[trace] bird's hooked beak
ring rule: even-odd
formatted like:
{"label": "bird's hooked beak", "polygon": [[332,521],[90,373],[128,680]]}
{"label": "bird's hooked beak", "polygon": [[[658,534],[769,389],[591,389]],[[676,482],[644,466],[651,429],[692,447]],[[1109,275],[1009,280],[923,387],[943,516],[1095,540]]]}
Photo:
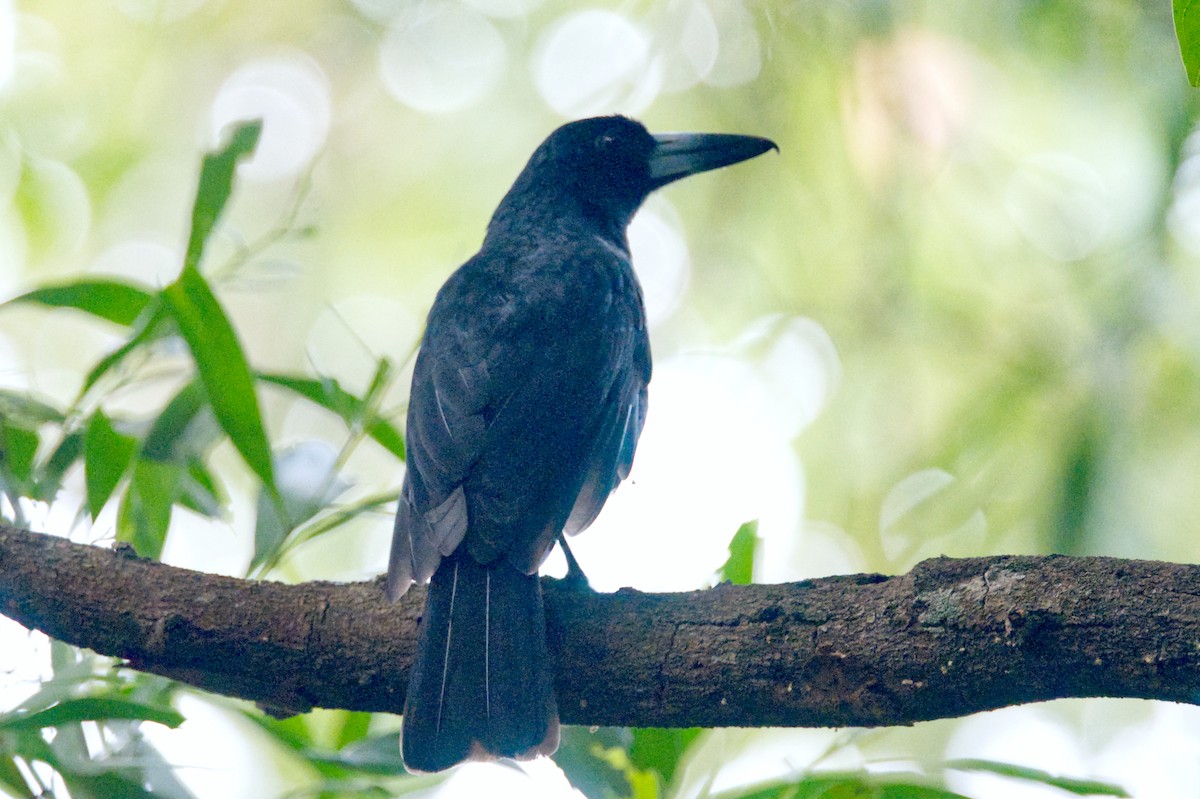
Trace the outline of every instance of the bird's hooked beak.
{"label": "bird's hooked beak", "polygon": [[734,164],[757,156],[771,149],[778,151],[778,146],[769,139],[753,136],[726,134],[689,133],[666,133],[653,135],[656,145],[649,158],[649,172],[652,186],[656,189],[681,178]]}

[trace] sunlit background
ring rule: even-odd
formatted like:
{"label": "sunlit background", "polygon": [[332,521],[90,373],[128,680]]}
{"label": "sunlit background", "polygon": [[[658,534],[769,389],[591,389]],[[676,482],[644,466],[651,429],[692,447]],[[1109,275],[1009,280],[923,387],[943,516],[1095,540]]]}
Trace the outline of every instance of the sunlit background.
{"label": "sunlit background", "polygon": [[[436,288],[478,246],[490,212],[539,140],[568,118],[616,112],[638,116],[653,130],[737,131],[773,137],[782,152],[673,186],[649,200],[629,232],[649,311],[655,361],[650,413],[634,471],[575,550],[595,587],[677,591],[710,585],[740,524],[759,520],[758,581],[776,582],[844,572],[901,573],[926,556],[1058,552],[1200,562],[1200,140],[1166,2],[1040,0],[969,3],[668,0],[582,6],[562,0],[293,0],[283,3],[212,0],[0,0],[0,300],[52,279],[93,272],[165,285],[180,269],[199,158],[233,121],[263,117],[264,134],[206,264],[256,369],[328,375],[362,392],[379,356],[407,365]],[[737,730],[708,732],[676,779],[676,795],[688,798],[804,771],[881,770],[973,756],[1119,783],[1138,797],[1193,797],[1200,780],[1200,709],[1154,703],[1103,700],[1060,702],[878,732]],[[178,701],[189,722],[152,738],[198,798],[276,797],[317,779],[221,701],[189,693]],[[13,306],[0,312],[0,384],[67,403],[119,331],[71,313]],[[194,568],[244,575],[253,549],[255,483],[227,444],[216,455],[232,495],[233,516],[216,523],[177,510],[163,559]],[[391,520],[377,512],[301,547],[270,575],[277,579],[368,579],[384,569]],[[288,449],[280,478],[303,484],[335,463],[344,428],[314,406],[262,393],[271,440]],[[525,771],[478,765],[456,771],[443,789],[456,795],[570,796],[571,788],[552,762]],[[34,689],[45,670],[46,641],[3,621],[0,699],[8,707]],[[81,525],[82,477],[75,475],[56,504],[25,509],[36,528],[89,541],[112,537],[114,508]],[[369,443],[357,449],[341,473],[348,498],[398,487],[403,465]],[[949,786],[974,798],[1061,796],[1054,788],[978,775],[949,775]],[[113,409],[134,410],[171,389],[151,383],[112,398]],[[408,386],[399,378],[390,397],[399,423]]]}

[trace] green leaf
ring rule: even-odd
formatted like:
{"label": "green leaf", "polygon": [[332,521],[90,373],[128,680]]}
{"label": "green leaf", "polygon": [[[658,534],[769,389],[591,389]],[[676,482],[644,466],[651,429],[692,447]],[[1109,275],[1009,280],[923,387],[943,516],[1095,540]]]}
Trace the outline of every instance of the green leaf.
{"label": "green leaf", "polygon": [[337,747],[340,749],[367,738],[373,714],[364,712],[341,711],[342,717],[337,737]]}
{"label": "green leaf", "polygon": [[7,714],[0,717],[0,729],[10,730],[33,729],[52,727],[74,722],[119,719],[149,721],[160,723],[172,728],[178,727],[184,720],[183,716],[173,709],[154,706],[113,697],[85,697],[63,701],[43,710],[26,714]]}
{"label": "green leaf", "polygon": [[590,799],[604,799],[608,797],[629,797],[633,795],[632,779],[636,778],[627,753],[638,731],[612,727],[590,728],[575,726],[564,726],[561,731],[560,746],[553,756],[555,762],[567,777],[571,785]]}
{"label": "green leaf", "polygon": [[350,744],[336,752],[328,752],[312,748],[306,752],[306,757],[315,763],[335,766],[350,771],[382,775],[407,775],[400,754],[399,733],[387,733],[376,736],[365,738]]}
{"label": "green leaf", "polygon": [[285,388],[336,414],[349,423],[357,418],[357,414],[362,406],[362,400],[342,388],[335,378],[311,378],[269,373],[256,373],[256,377],[261,381]]}
{"label": "green leaf", "polygon": [[163,799],[163,797],[143,786],[135,773],[127,776],[120,771],[113,770],[95,773],[76,771],[61,771],[65,783],[73,799]]}
{"label": "green leaf", "polygon": [[81,391],[81,395],[86,393],[106,374],[135,350],[166,335],[167,329],[163,323],[166,317],[159,295],[153,295],[146,308],[132,326],[133,333],[126,342],[98,362],[89,372],[84,381]]}
{"label": "green leaf", "polygon": [[366,424],[367,433],[379,443],[391,451],[401,460],[405,459],[404,443],[403,439],[395,428],[375,415],[380,399],[388,384],[392,370],[390,360],[381,358],[363,400],[364,407],[363,414]]}
{"label": "green leaf", "polygon": [[722,799],[967,799],[962,795],[934,785],[924,784],[912,775],[903,774],[874,776],[862,774],[823,774],[810,776],[798,782],[774,783],[767,786],[719,794]]}
{"label": "green leaf", "polygon": [[0,389],[0,420],[30,429],[44,423],[60,423],[64,421],[64,414],[50,405],[29,395],[6,389]]}
{"label": "green leaf", "polygon": [[[335,378],[310,378],[276,374],[260,373],[256,376],[262,381],[285,388],[338,415],[347,425],[352,427],[362,422],[368,411],[368,402],[343,389]],[[405,446],[403,437],[397,428],[385,419],[375,418],[366,424],[365,431],[370,437],[402,461],[405,457]]]}
{"label": "green leaf", "polygon": [[173,504],[179,496],[185,473],[184,468],[174,463],[166,463],[140,458],[135,461],[131,479],[125,493],[118,513],[117,528],[117,540],[129,542],[141,557],[156,559],[160,558],[169,527]]}
{"label": "green leaf", "polygon": [[87,424],[85,443],[85,478],[88,509],[93,519],[100,513],[128,468],[137,448],[137,439],[116,431],[107,416],[101,410],[96,410]]}
{"label": "green leaf", "polygon": [[1076,424],[1066,430],[1060,451],[1063,459],[1056,519],[1050,530],[1049,551],[1065,555],[1085,554],[1089,548],[1087,539],[1098,499],[1097,493],[1103,491],[1099,478],[1106,450],[1104,426],[1098,418],[1099,414],[1090,408],[1081,410]]}
{"label": "green leaf", "polygon": [[640,769],[653,769],[662,776],[664,784],[669,784],[672,780],[680,759],[700,734],[702,730],[698,728],[667,729],[663,728],[639,728],[633,730],[633,738],[629,753],[632,763]]}
{"label": "green leaf", "polygon": [[114,323],[127,326],[132,325],[148,304],[153,296],[151,292],[140,286],[120,281],[107,279],[81,279],[72,282],[41,287],[9,300],[4,305],[19,303],[34,303],[56,308],[73,308]]}
{"label": "green leaf", "polygon": [[32,476],[33,464],[40,441],[36,431],[10,424],[4,419],[0,419],[0,468],[23,487],[28,485]]}
{"label": "green leaf", "polygon": [[82,432],[76,431],[66,436],[57,446],[37,473],[34,498],[46,502],[52,501],[60,488],[66,471],[80,458],[84,450],[84,436]]}
{"label": "green leaf", "polygon": [[261,119],[239,124],[233,131],[223,149],[207,154],[203,162],[193,209],[191,228],[184,266],[185,271],[196,269],[201,260],[206,242],[225,207],[232,192],[234,172],[238,162],[245,156],[253,153],[261,135],[263,124]]}
{"label": "green leaf", "polygon": [[21,772],[16,763],[15,755],[7,750],[0,758],[0,790],[4,791],[11,795],[25,799],[37,799],[36,795],[31,792]]}
{"label": "green leaf", "polygon": [[1173,0],[1173,12],[1176,34],[1189,82],[1194,86],[1200,86],[1200,5],[1190,0]]}
{"label": "green leaf", "polygon": [[[361,498],[355,501],[318,514],[308,521],[296,527],[286,540],[286,545],[279,551],[310,541],[331,531],[366,513],[376,511],[385,506],[394,504],[398,494],[398,487],[391,490]],[[273,567],[278,560],[280,552],[267,557],[255,571],[259,573]]]}
{"label": "green leaf", "polygon": [[155,420],[145,437],[142,448],[142,456],[157,461],[173,461],[179,463],[205,452],[215,441],[220,431],[209,415],[208,401],[202,385],[197,381],[192,381],[183,387],[167,404]]}
{"label": "green leaf", "polygon": [[177,501],[183,506],[203,516],[211,518],[222,518],[225,514],[225,493],[223,488],[201,460],[197,458],[190,461],[187,465],[187,471],[181,487],[182,492]]}
{"label": "green leaf", "polygon": [[248,364],[233,327],[204,278],[194,269],[185,269],[179,279],[162,291],[171,313],[194,358],[200,378],[216,418],[246,462],[272,493],[276,494],[270,450]]}
{"label": "green leaf", "polygon": [[381,392],[386,388],[391,372],[391,366],[390,361],[386,358],[381,358],[378,363],[370,384],[364,397],[364,402],[369,404],[376,400]]}
{"label": "green leaf", "polygon": [[1119,786],[1099,781],[1075,779],[1051,774],[1037,769],[1000,762],[978,759],[960,759],[947,762],[945,768],[962,771],[979,771],[1048,785],[1077,795],[1094,796],[1130,797],[1129,793]]}
{"label": "green leaf", "polygon": [[720,579],[738,585],[747,585],[752,583],[754,557],[758,541],[757,533],[758,521],[754,520],[743,524],[734,535],[729,546],[729,557],[720,570]]}
{"label": "green leaf", "polygon": [[255,552],[251,564],[252,569],[279,555],[279,549],[290,532],[325,508],[349,486],[337,476],[337,452],[324,442],[304,441],[290,447],[278,454],[275,463],[275,472],[278,477],[278,496],[272,497],[264,490],[258,497],[255,536]]}
{"label": "green leaf", "polygon": [[277,743],[286,748],[299,752],[303,752],[314,746],[314,739],[308,723],[308,716],[301,715],[291,716],[284,719],[279,719],[264,715],[260,712],[245,710],[243,714],[244,718],[259,727],[275,739]]}

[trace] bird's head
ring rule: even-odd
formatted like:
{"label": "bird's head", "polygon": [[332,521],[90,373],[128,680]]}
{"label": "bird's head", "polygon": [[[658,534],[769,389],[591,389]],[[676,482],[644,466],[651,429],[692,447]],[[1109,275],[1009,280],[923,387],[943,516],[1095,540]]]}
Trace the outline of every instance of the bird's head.
{"label": "bird's head", "polygon": [[641,123],[620,115],[577,120],[557,128],[537,149],[498,210],[497,217],[534,198],[548,209],[580,209],[595,221],[623,230],[646,197],[653,191],[680,178],[730,165],[778,148],[772,141],[760,137],[725,134],[684,133],[651,134]]}

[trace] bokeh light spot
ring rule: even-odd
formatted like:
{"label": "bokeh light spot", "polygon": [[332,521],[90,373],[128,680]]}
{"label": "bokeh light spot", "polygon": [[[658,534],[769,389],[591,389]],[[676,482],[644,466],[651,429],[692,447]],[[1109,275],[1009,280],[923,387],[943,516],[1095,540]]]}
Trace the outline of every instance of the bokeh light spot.
{"label": "bokeh light spot", "polygon": [[88,268],[90,272],[108,277],[126,278],[154,286],[165,285],[173,280],[178,273],[183,259],[183,254],[178,247],[165,241],[157,241],[145,239],[130,239],[118,243],[101,253]]}
{"label": "bokeh light spot", "polygon": [[383,21],[390,20],[405,7],[393,0],[351,0],[351,4],[364,16],[377,21]]}
{"label": "bokeh light spot", "polygon": [[536,85],[543,98],[556,111],[568,117],[582,117],[616,110],[636,115],[646,108],[658,93],[662,82],[662,69],[659,63],[650,59],[650,39],[642,29],[620,14],[596,9],[571,14],[561,19],[546,32],[535,51],[533,68]]}
{"label": "bokeh light spot", "polygon": [[1028,158],[1012,177],[1006,190],[1005,204],[1014,223],[1032,244],[1055,260],[1066,262],[1077,260],[1089,255],[1103,240],[1110,227],[1109,193],[1096,170],[1079,158],[1063,153],[1048,153]]}
{"label": "bokeh light spot", "polygon": [[[759,535],[779,563],[788,560],[798,541],[805,497],[805,477],[791,444],[792,432],[779,424],[779,407],[786,402],[776,394],[798,364],[771,346],[752,351],[738,345],[725,352],[684,354],[657,362],[650,390],[649,411],[630,478],[612,494],[594,526],[571,542],[595,589],[612,591],[622,586],[661,591],[695,589],[709,581],[728,555],[728,543],[741,524],[755,519],[759,522]],[[835,379],[825,376],[819,381],[831,385]],[[684,535],[688,546],[678,545]]]}
{"label": "bokeh light spot", "polygon": [[1193,131],[1186,139],[1182,148],[1182,158],[1173,181],[1173,198],[1167,217],[1168,227],[1174,239],[1194,255],[1200,255],[1200,131]]}
{"label": "bokeh light spot", "polygon": [[[974,716],[964,721],[955,731],[946,749],[946,759],[975,758],[1043,770],[1049,773],[1070,776],[1088,774],[1084,750],[1071,729],[1052,714],[1040,708],[1018,707]],[[1022,781],[984,772],[948,771],[946,775],[946,787],[954,791],[978,799],[1047,799],[1063,795],[1062,790],[1032,781]]]}
{"label": "bokeh light spot", "polygon": [[190,15],[205,5],[207,0],[115,0],[116,7],[131,19],[141,23],[158,24],[178,21]]}
{"label": "bokeh light spot", "polygon": [[717,3],[712,6],[715,24],[720,36],[720,44],[715,64],[705,79],[708,84],[727,88],[742,85],[755,79],[761,70],[762,64],[761,43],[751,15],[740,3]]}
{"label": "bokeh light spot", "polygon": [[654,198],[636,216],[627,231],[634,265],[643,290],[648,323],[652,327],[669,317],[679,304],[690,280],[690,261],[680,222],[669,204],[660,198]]}
{"label": "bokeh light spot", "polygon": [[448,112],[464,108],[480,99],[502,74],[507,58],[504,40],[490,22],[475,10],[456,3],[419,3],[396,16],[381,46],[380,63],[384,84],[391,95],[400,102],[417,110],[429,112]]}
{"label": "bokeh light spot", "polygon": [[394,364],[405,364],[421,333],[423,320],[415,318],[402,304],[382,294],[357,294],[337,298],[315,320],[308,334],[306,348],[311,362],[318,373],[336,375],[349,386],[367,386],[378,367],[377,357],[389,356]]}
{"label": "bokeh light spot", "polygon": [[504,18],[517,18],[525,15],[541,5],[542,0],[465,0],[466,4],[491,17]]}
{"label": "bokeh light spot", "polygon": [[80,176],[67,164],[51,159],[28,157],[16,195],[16,202],[22,213],[26,234],[32,250],[39,256],[58,256],[75,252],[80,248],[91,225],[92,211],[90,196]]}
{"label": "bokeh light spot", "polygon": [[237,69],[225,82],[214,101],[212,111],[212,143],[216,143],[227,126],[238,121],[260,118],[264,121],[262,138],[253,156],[241,168],[240,174],[250,179],[275,180],[292,176],[304,168],[324,145],[330,126],[330,92],[326,76],[313,60],[300,53],[257,60]]}
{"label": "bokeh light spot", "polygon": [[663,60],[664,86],[665,91],[679,92],[691,87],[708,76],[716,63],[720,46],[719,33],[711,12],[706,3],[693,0],[676,0],[668,4],[663,17],[656,26],[655,39]]}
{"label": "bokeh light spot", "polygon": [[16,31],[16,24],[15,15],[11,0],[0,0],[0,90],[4,89],[12,75],[15,61]]}
{"label": "bokeh light spot", "polygon": [[736,350],[754,364],[757,376],[766,390],[763,395],[767,405],[761,410],[770,420],[770,424],[792,437],[814,421],[836,391],[842,375],[841,361],[832,339],[822,326],[812,319],[775,314],[764,317],[748,326],[735,344]]}

